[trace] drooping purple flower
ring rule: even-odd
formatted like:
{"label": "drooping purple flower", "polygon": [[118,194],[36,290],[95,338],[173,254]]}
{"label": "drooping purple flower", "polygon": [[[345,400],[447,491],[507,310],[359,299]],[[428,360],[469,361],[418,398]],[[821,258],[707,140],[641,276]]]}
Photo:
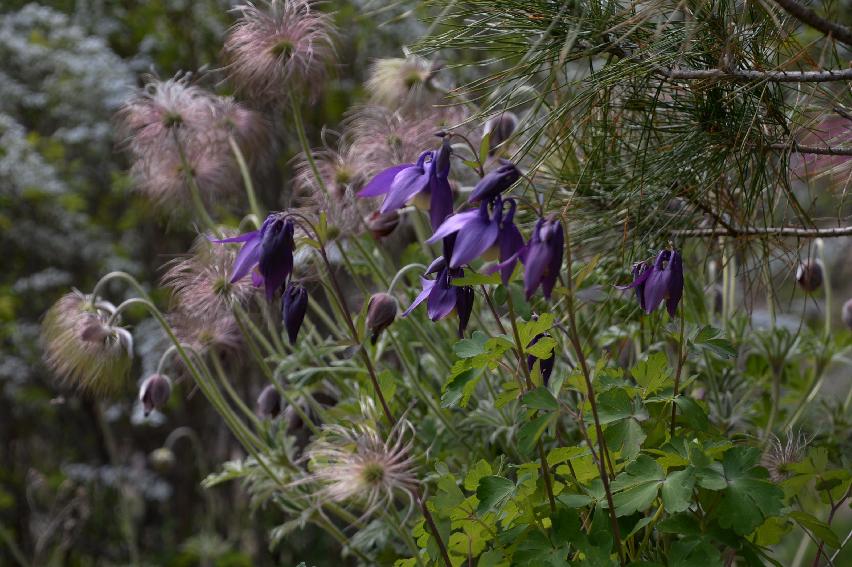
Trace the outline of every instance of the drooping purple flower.
{"label": "drooping purple flower", "polygon": [[300,329],[306,314],[308,303],[308,294],[306,289],[302,285],[291,282],[286,288],[283,294],[282,301],[282,316],[284,325],[291,345],[295,344]]}
{"label": "drooping purple flower", "polygon": [[457,268],[472,261],[486,252],[495,244],[500,232],[500,222],[502,215],[502,203],[499,198],[494,201],[493,210],[489,212],[490,202],[483,201],[477,209],[456,214],[444,221],[426,242],[432,244],[453,234],[457,235],[455,245],[448,264],[452,268]]}
{"label": "drooping purple flower", "polygon": [[500,231],[498,235],[499,253],[499,263],[497,267],[501,272],[501,277],[504,285],[508,285],[509,280],[513,272],[518,258],[518,253],[524,248],[524,242],[523,237],[514,223],[514,216],[516,208],[516,203],[514,199],[507,199],[504,203],[508,205],[508,211],[501,220],[500,225]]}
{"label": "drooping purple flower", "polygon": [[639,262],[634,266],[633,271],[634,281],[624,286],[618,286],[619,289],[635,289],[638,301],[642,309],[649,314],[655,310],[665,298],[667,311],[671,317],[675,316],[677,307],[683,293],[684,281],[682,260],[677,250],[664,250],[659,252],[653,265],[649,265],[645,262]]}
{"label": "drooping purple flower", "polygon": [[473,289],[469,286],[456,286],[451,283],[454,279],[463,277],[465,271],[460,268],[452,268],[448,266],[444,258],[452,255],[453,242],[452,236],[444,240],[444,248],[445,256],[439,258],[432,262],[425,275],[437,274],[434,280],[421,277],[422,290],[402,316],[407,317],[422,301],[427,301],[427,313],[432,321],[437,321],[445,318],[455,311],[459,316],[459,330],[462,334],[472,313],[473,299]]}
{"label": "drooping purple flower", "polygon": [[[541,359],[533,355],[528,355],[527,360],[527,365],[530,370],[532,370],[536,361],[539,361],[539,366],[543,383],[546,387],[548,385],[550,376],[554,368],[555,362],[555,349],[551,349],[549,358]],[[543,338],[551,336],[546,333],[540,333],[533,338],[528,347],[533,346]]]}
{"label": "drooping purple flower", "polygon": [[500,160],[502,165],[498,168],[490,172],[481,179],[477,184],[468,199],[469,204],[481,201],[488,201],[499,195],[506,190],[520,178],[520,173],[515,164],[507,160]]}
{"label": "drooping purple flower", "polygon": [[564,249],[564,234],[561,222],[555,218],[540,218],[537,222],[530,240],[518,254],[525,267],[524,282],[524,289],[528,300],[541,285],[545,299],[549,300],[562,264],[562,257]]}
{"label": "drooping purple flower", "polygon": [[411,201],[420,208],[429,211],[433,230],[437,228],[452,211],[453,203],[452,191],[448,180],[451,150],[447,136],[439,151],[426,151],[422,153],[415,164],[403,164],[390,167],[377,174],[358,194],[359,197],[374,197],[386,195],[379,209],[379,213],[384,214],[399,209]]}
{"label": "drooping purple flower", "polygon": [[[211,241],[215,243],[244,243],[234,262],[230,283],[237,282],[251,272],[253,281],[256,286],[264,285],[267,299],[271,300],[278,289],[283,286],[293,269],[294,232],[295,228],[292,220],[282,215],[273,213],[266,218],[260,229],[229,238]],[[256,265],[258,268],[257,273],[251,271]]]}

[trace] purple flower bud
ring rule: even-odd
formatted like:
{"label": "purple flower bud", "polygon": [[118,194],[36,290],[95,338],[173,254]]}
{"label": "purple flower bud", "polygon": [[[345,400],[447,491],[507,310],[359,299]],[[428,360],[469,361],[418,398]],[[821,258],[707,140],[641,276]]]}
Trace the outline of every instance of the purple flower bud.
{"label": "purple flower bud", "polygon": [[284,326],[286,330],[291,344],[295,344],[300,329],[306,314],[308,303],[308,294],[306,290],[302,285],[295,283],[290,283],[286,288],[283,294],[282,303],[282,314]]}
{"label": "purple flower bud", "polygon": [[820,260],[808,260],[798,265],[796,273],[796,280],[799,286],[807,293],[811,293],[817,290],[823,284],[823,269]]}
{"label": "purple flower bud", "polygon": [[473,310],[475,293],[471,286],[461,286],[456,288],[456,309],[459,320],[458,333],[460,338],[464,338],[464,332],[469,322]]}
{"label": "purple flower bud", "polygon": [[[527,365],[530,370],[532,370],[536,361],[539,361],[542,380],[544,385],[547,386],[555,364],[555,349],[551,349],[549,358],[541,359],[532,355],[528,355],[527,360]],[[543,338],[551,336],[547,333],[540,333],[534,337],[528,346],[533,346]]]}
{"label": "purple flower bud", "polygon": [[375,210],[366,220],[366,224],[375,239],[378,240],[388,235],[394,231],[400,222],[400,217],[398,212],[396,210],[386,213],[381,213]]}
{"label": "purple flower bud", "polygon": [[386,328],[392,324],[395,319],[398,310],[397,303],[393,296],[386,293],[376,293],[369,299],[366,321],[367,327],[371,334],[371,343],[375,344],[380,333]]}
{"label": "purple flower bud", "polygon": [[514,164],[506,160],[501,160],[501,166],[485,175],[477,184],[468,199],[469,203],[484,201],[489,201],[506,190],[520,178],[520,172]]}
{"label": "purple flower bud", "polygon": [[852,330],[852,299],[848,299],[843,305],[842,310],[841,319],[848,329]]}
{"label": "purple flower bud", "polygon": [[281,396],[277,389],[272,385],[267,385],[261,392],[257,399],[257,414],[263,418],[274,418],[281,414],[282,408],[282,403]]}
{"label": "purple flower bud", "polygon": [[144,413],[146,417],[155,409],[161,409],[168,401],[171,391],[171,382],[167,376],[160,374],[153,374],[144,380],[139,393],[139,398],[143,405]]}
{"label": "purple flower bud", "polygon": [[677,307],[683,294],[684,282],[682,260],[677,250],[663,250],[658,255],[652,267],[643,261],[634,265],[633,271],[634,281],[625,286],[616,286],[620,289],[635,289],[638,301],[642,309],[649,314],[657,308],[664,299],[670,318],[675,316]]}
{"label": "purple flower bud", "polygon": [[524,287],[527,299],[529,299],[541,284],[544,297],[549,299],[558,277],[561,266],[564,249],[564,232],[560,221],[555,218],[547,219],[541,218],[537,223],[530,240],[520,254],[521,259],[525,266]]}
{"label": "purple flower bud", "polygon": [[483,128],[484,134],[490,134],[489,141],[489,155],[493,155],[497,147],[504,142],[513,134],[517,127],[518,121],[518,117],[509,110],[489,119]]}
{"label": "purple flower bud", "polygon": [[267,299],[271,300],[277,290],[285,284],[293,269],[294,231],[294,223],[288,218],[279,218],[274,219],[265,229],[262,234],[258,264],[259,273],[263,276]]}

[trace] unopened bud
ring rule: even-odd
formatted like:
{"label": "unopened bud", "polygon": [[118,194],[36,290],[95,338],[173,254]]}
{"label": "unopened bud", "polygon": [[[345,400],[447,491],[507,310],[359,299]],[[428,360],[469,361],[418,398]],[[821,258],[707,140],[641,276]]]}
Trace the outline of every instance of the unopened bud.
{"label": "unopened bud", "polygon": [[169,470],[173,467],[176,460],[174,453],[168,447],[160,447],[150,453],[149,458],[152,467],[161,472],[165,472]]}
{"label": "unopened bud", "polygon": [[145,379],[140,389],[139,398],[143,405],[144,413],[146,417],[155,409],[159,409],[165,406],[170,396],[171,390],[171,382],[167,376],[160,374],[153,374]]}
{"label": "unopened bud", "polygon": [[805,291],[810,293],[818,289],[823,284],[823,270],[820,260],[813,261],[808,260],[798,265],[796,273],[796,280],[799,286]]}
{"label": "unopened bud", "polygon": [[257,400],[257,413],[264,418],[275,418],[281,413],[282,409],[281,396],[277,389],[272,385],[268,385],[261,392]]}
{"label": "unopened bud", "polygon": [[518,124],[518,116],[511,112],[507,111],[490,118],[485,124],[483,130],[483,134],[490,134],[489,141],[489,155],[493,155],[497,147],[508,139],[509,139],[516,129]]}
{"label": "unopened bud", "polygon": [[381,213],[374,211],[366,220],[366,224],[375,239],[379,239],[388,235],[394,231],[400,222],[400,217],[398,211],[394,210],[386,213]]}
{"label": "unopened bud", "polygon": [[843,304],[841,318],[844,324],[852,331],[852,299],[850,299]]}
{"label": "unopened bud", "polygon": [[386,328],[392,324],[396,317],[398,308],[397,303],[393,296],[386,293],[376,293],[369,299],[366,321],[367,327],[371,334],[371,343],[375,344],[380,333]]}
{"label": "unopened bud", "polygon": [[282,315],[284,326],[287,332],[290,344],[295,344],[300,329],[306,314],[308,303],[308,294],[306,290],[302,285],[294,283],[290,283],[286,288],[283,294],[282,307]]}

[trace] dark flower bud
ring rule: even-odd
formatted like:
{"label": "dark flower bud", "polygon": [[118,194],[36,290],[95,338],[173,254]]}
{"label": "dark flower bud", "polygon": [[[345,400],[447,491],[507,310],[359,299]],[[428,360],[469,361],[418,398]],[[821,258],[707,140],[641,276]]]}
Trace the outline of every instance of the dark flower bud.
{"label": "dark flower bud", "polygon": [[371,334],[371,343],[375,344],[380,333],[386,328],[392,324],[396,317],[398,308],[396,300],[390,295],[386,293],[376,293],[369,299],[366,321],[367,327]]}
{"label": "dark flower bud", "polygon": [[462,286],[457,288],[456,297],[456,302],[455,306],[459,320],[459,324],[458,333],[460,338],[464,336],[464,332],[471,316],[474,303],[474,289],[470,286]]}
{"label": "dark flower bud", "polygon": [[144,413],[146,417],[155,409],[161,409],[168,401],[171,391],[171,382],[167,376],[160,374],[153,374],[145,379],[140,389],[139,398],[143,405]]}
{"label": "dark flower bud", "polygon": [[257,402],[257,414],[263,418],[274,418],[281,414],[282,408],[281,396],[277,389],[272,385],[267,385],[262,391],[258,397]]}
{"label": "dark flower bud", "polygon": [[805,291],[809,293],[813,292],[819,288],[823,282],[823,269],[820,261],[814,261],[808,260],[798,265],[796,273],[796,280],[799,286]]}
{"label": "dark flower bud", "polygon": [[[527,360],[527,367],[532,370],[537,360],[539,360],[541,376],[544,385],[547,386],[555,364],[555,349],[551,349],[549,358],[541,359],[532,355],[528,355]],[[551,336],[545,332],[540,334],[536,335],[530,343],[529,346],[534,346],[540,339]]]}
{"label": "dark flower bud", "polygon": [[282,314],[284,326],[286,330],[291,344],[295,344],[300,329],[306,314],[308,303],[308,294],[306,290],[302,285],[291,283],[286,288],[283,295],[282,308]]}
{"label": "dark flower bud", "polygon": [[722,286],[718,285],[713,285],[708,292],[710,300],[714,313],[718,314],[722,313],[723,309],[723,304],[724,300],[723,295]]}
{"label": "dark flower bud", "polygon": [[852,331],[852,298],[843,304],[841,318],[844,324]]}
{"label": "dark flower bud", "polygon": [[365,221],[368,228],[375,239],[379,239],[388,235],[394,231],[400,222],[400,217],[397,210],[393,210],[383,214],[375,210]]}
{"label": "dark flower bud", "polygon": [[490,134],[489,143],[489,155],[493,155],[497,147],[508,139],[513,134],[517,127],[518,123],[518,116],[511,112],[507,111],[490,118],[485,124],[483,130],[484,135]]}
{"label": "dark flower bud", "polygon": [[520,178],[520,172],[514,164],[506,160],[501,160],[502,165],[498,168],[485,175],[477,184],[468,199],[469,203],[490,200],[506,190]]}
{"label": "dark flower bud", "polygon": [[263,277],[266,291],[267,299],[271,300],[277,290],[283,286],[293,269],[294,231],[294,223],[288,218],[284,219],[278,218],[268,225],[263,234],[261,242],[261,249],[258,262],[258,270]]}
{"label": "dark flower bud", "polygon": [[445,178],[448,176],[450,169],[450,157],[452,153],[449,136],[443,136],[441,148],[438,150],[435,156],[435,161],[434,168],[436,175]]}

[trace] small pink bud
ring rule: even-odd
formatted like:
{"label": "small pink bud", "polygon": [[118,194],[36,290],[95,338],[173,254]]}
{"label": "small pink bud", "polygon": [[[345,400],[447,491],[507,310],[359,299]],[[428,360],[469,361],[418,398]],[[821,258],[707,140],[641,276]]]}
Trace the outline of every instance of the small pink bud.
{"label": "small pink bud", "polygon": [[366,219],[366,223],[374,238],[378,240],[388,235],[394,231],[400,222],[400,217],[398,211],[394,210],[383,214],[375,211]]}
{"label": "small pink bud", "polygon": [[819,288],[823,282],[823,270],[821,262],[817,260],[815,261],[808,260],[798,265],[796,273],[796,280],[799,286],[805,291],[809,293],[813,292]]}
{"label": "small pink bud", "polygon": [[380,333],[386,328],[392,324],[396,317],[398,308],[396,300],[390,295],[386,293],[376,293],[370,298],[368,306],[366,321],[368,330],[371,332],[371,343],[375,344]]}
{"label": "small pink bud", "polygon": [[171,391],[171,381],[167,376],[160,374],[153,374],[145,379],[140,389],[139,398],[143,405],[144,413],[146,417],[155,409],[161,409],[168,401]]}
{"label": "small pink bud", "polygon": [[267,385],[262,391],[258,397],[257,402],[257,413],[264,418],[275,418],[281,413],[282,409],[281,395],[273,385]]}

